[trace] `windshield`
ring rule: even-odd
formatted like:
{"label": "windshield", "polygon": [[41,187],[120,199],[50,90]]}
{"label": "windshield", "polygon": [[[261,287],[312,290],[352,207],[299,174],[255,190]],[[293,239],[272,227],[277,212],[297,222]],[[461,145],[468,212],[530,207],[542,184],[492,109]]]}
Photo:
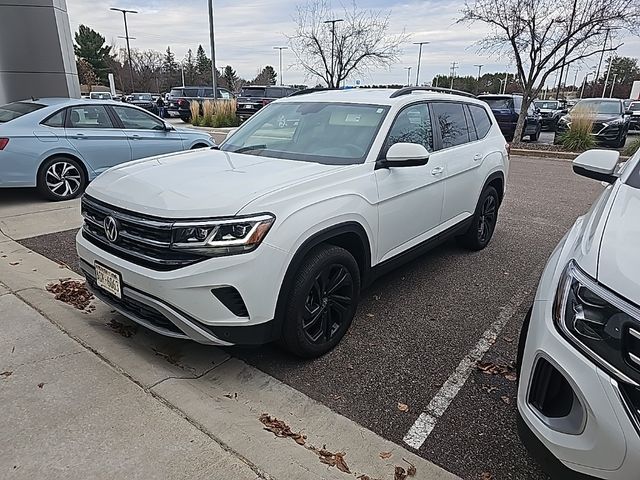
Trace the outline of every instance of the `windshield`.
{"label": "windshield", "polygon": [[102,100],[107,99],[107,100],[112,98],[110,93],[106,92],[104,93],[91,93],[90,96],[91,99],[97,99]]}
{"label": "windshield", "polygon": [[245,97],[265,97],[266,95],[266,89],[264,88],[257,88],[254,87],[250,88],[242,88],[240,94],[240,96]]}
{"label": "windshield", "polygon": [[510,110],[514,108],[513,98],[497,97],[491,98],[493,97],[480,97],[480,99],[487,103],[492,110],[502,110],[506,109]]}
{"label": "windshield", "polygon": [[596,114],[604,114],[619,115],[622,113],[621,106],[621,102],[617,101],[586,100],[578,102],[573,109],[582,109],[590,111]]}
{"label": "windshield", "polygon": [[536,108],[543,109],[548,109],[553,110],[560,109],[559,104],[559,102],[553,101],[535,101],[534,104]]}
{"label": "windshield", "polygon": [[33,103],[19,102],[12,103],[0,106],[0,123],[5,123],[20,117],[24,115],[38,110],[45,107],[45,105]]}
{"label": "windshield", "polygon": [[363,163],[389,107],[384,106],[361,104],[301,102],[271,103],[245,123],[221,146],[221,150],[283,159],[313,162],[332,165],[347,165]]}
{"label": "windshield", "polygon": [[137,93],[136,94],[132,94],[132,100],[137,101],[150,101],[153,99],[152,98],[151,94],[147,94],[141,93],[143,94]]}
{"label": "windshield", "polygon": [[635,112],[636,111],[640,111],[640,102],[635,102],[630,104],[629,109],[630,110]]}

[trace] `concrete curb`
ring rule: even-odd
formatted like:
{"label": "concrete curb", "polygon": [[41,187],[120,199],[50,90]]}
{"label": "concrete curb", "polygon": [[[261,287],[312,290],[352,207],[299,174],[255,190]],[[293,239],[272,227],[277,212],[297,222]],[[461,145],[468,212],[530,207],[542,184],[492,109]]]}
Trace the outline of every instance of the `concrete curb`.
{"label": "concrete curb", "polygon": [[[96,309],[93,313],[84,313],[54,299],[44,288],[46,284],[61,278],[80,278],[71,271],[11,240],[0,244],[0,280],[9,290],[44,316],[68,335],[167,406],[174,410],[265,479],[337,479],[348,480],[364,474],[381,479],[393,479],[395,465],[406,467],[405,458],[417,468],[416,479],[453,480],[457,477],[400,446],[381,437],[272,377],[230,356],[223,350],[193,343],[171,340],[140,328],[133,337],[123,338],[106,325],[113,320],[123,323],[127,321],[100,302],[94,301]],[[264,430],[258,418],[264,412],[287,422],[293,430],[305,433],[310,444],[336,452],[345,451],[347,464],[355,474],[349,475],[321,463],[315,454],[287,438],[279,438]],[[379,452],[393,452],[391,459],[381,460]]]}

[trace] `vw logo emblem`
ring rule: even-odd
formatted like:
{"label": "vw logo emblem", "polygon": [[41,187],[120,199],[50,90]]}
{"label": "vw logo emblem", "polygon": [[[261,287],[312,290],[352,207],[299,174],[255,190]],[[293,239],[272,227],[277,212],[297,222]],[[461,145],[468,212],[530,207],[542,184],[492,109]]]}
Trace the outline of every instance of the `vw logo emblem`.
{"label": "vw logo emblem", "polygon": [[107,239],[112,243],[116,242],[119,234],[118,229],[118,224],[116,220],[111,216],[107,216],[104,220],[104,228]]}

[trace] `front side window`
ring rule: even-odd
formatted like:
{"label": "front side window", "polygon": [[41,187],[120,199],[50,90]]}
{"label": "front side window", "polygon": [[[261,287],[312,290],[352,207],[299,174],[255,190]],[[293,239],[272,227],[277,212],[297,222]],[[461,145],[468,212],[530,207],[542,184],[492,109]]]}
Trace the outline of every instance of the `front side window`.
{"label": "front side window", "polygon": [[45,107],[45,105],[27,102],[15,102],[0,106],[0,123],[5,123],[12,120],[16,119],[22,116],[33,112]]}
{"label": "front side window", "polygon": [[404,108],[397,116],[390,130],[382,153],[385,155],[389,148],[396,143],[414,143],[422,145],[430,151],[433,151],[433,130],[428,106],[425,102]]}
{"label": "front side window", "polygon": [[165,129],[163,122],[148,114],[137,109],[123,106],[114,106],[113,108],[125,129],[163,130]]}
{"label": "front side window", "polygon": [[225,151],[292,160],[313,162],[334,165],[347,165],[363,163],[370,149],[389,107],[376,105],[316,102],[287,102],[270,104],[241,126],[220,148]]}
{"label": "front side window", "polygon": [[230,93],[226,90],[224,90],[220,89],[219,91],[218,89],[218,97],[224,99],[230,99],[231,97]]}
{"label": "front side window", "polygon": [[105,107],[101,105],[89,105],[87,106],[80,106],[70,107],[69,120],[68,120],[70,128],[113,128],[113,125]]}
{"label": "front side window", "polygon": [[447,148],[463,144],[470,141],[468,130],[463,110],[463,105],[459,103],[448,102],[444,103],[431,103],[438,126],[439,126],[443,148]]}

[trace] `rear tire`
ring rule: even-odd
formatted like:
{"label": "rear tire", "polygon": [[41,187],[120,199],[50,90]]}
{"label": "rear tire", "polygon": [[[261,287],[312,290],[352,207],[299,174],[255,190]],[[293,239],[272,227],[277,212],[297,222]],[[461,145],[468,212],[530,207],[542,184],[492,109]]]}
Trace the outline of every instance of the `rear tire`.
{"label": "rear tire", "polygon": [[487,186],[480,196],[473,216],[471,225],[468,230],[460,239],[462,244],[470,250],[477,251],[485,248],[491,240],[496,225],[499,207],[499,197],[496,189],[492,186]]}
{"label": "rear tire", "polygon": [[613,147],[616,148],[622,148],[625,146],[627,138],[627,133],[624,133],[620,138],[613,143]]}
{"label": "rear tire", "polygon": [[529,137],[531,142],[532,141],[538,141],[541,132],[541,128],[539,125],[538,127],[535,134],[531,134]]}
{"label": "rear tire", "polygon": [[360,272],[354,257],[346,250],[340,247],[325,244],[317,247],[309,253],[296,273],[290,291],[285,293],[287,301],[284,311],[283,328],[280,344],[292,354],[305,358],[313,358],[321,356],[335,347],[345,334],[351,324],[357,308],[360,290]]}
{"label": "rear tire", "polygon": [[66,157],[52,157],[44,162],[39,170],[37,178],[37,189],[42,196],[53,201],[60,201],[73,199],[83,192],[87,184],[87,177],[83,167],[80,162],[74,159]]}

